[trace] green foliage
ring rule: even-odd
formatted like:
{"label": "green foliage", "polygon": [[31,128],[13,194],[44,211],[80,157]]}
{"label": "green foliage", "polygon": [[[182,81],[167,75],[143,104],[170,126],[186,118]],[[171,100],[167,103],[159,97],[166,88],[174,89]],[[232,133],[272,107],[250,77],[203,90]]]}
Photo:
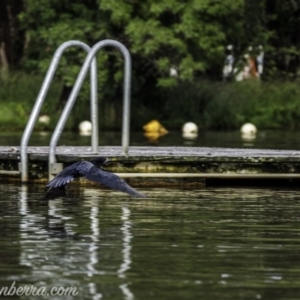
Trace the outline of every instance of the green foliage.
{"label": "green foliage", "polygon": [[[142,76],[160,86],[173,86],[177,83],[169,79],[169,67],[176,64],[180,72],[180,80],[192,80],[203,75],[212,78],[220,78],[224,55],[224,45],[233,44],[237,56],[243,55],[249,45],[264,45],[268,57],[265,77],[272,78],[280,76],[287,78],[298,76],[300,48],[298,29],[300,24],[300,6],[295,1],[243,0],[167,0],[163,1],[153,0],[138,1],[108,0],[66,0],[62,1],[58,0],[24,0],[24,9],[18,16],[26,37],[24,44],[25,53],[21,56],[23,67],[33,72],[45,71],[56,48],[65,41],[74,39],[83,41],[92,46],[98,41],[107,38],[117,39],[122,42],[130,49],[134,59],[134,77]],[[68,53],[67,63],[62,64],[59,68],[59,76],[69,87],[78,73],[78,68],[85,55],[80,51],[75,51],[71,49]],[[109,51],[109,63],[99,62],[99,71],[108,67],[111,72],[119,72],[123,62],[121,56],[116,56]],[[120,85],[119,77],[106,74],[101,76],[101,80],[114,88]],[[152,70],[145,74],[145,68]]]}
{"label": "green foliage", "polygon": [[250,81],[238,83],[219,83],[206,81],[197,83],[181,84],[166,95],[167,99],[161,118],[168,127],[180,128],[186,122],[191,121],[206,129],[238,129],[243,124],[250,121],[260,128],[270,128],[275,129],[284,128],[291,129],[300,128],[300,91],[296,83],[286,82],[263,83],[255,81]]}
{"label": "green foliage", "polygon": [[[83,41],[90,45],[108,37],[119,40],[129,48],[133,56],[133,83],[145,93],[143,81],[151,81],[156,86],[172,87],[176,85],[177,81],[169,76],[169,70],[172,64],[179,68],[180,80],[192,81],[196,76],[212,70],[215,77],[220,77],[222,67],[224,46],[228,40],[237,42],[236,37],[229,37],[234,32],[240,31],[244,26],[241,16],[244,10],[244,0],[213,1],[209,0],[190,0],[184,3],[178,0],[154,1],[150,0],[125,2],[121,0],[106,0],[102,1],[90,0],[85,1],[75,0],[69,1],[25,0],[26,8],[19,18],[25,29],[29,43],[23,64],[25,68],[35,72],[46,72],[55,49],[65,41],[74,39]],[[98,67],[100,72],[99,81],[100,98],[104,99],[108,97],[119,98],[122,81],[123,58],[114,51],[109,50],[98,55]],[[68,86],[72,86],[85,56],[83,52],[76,49],[70,49],[59,64],[58,77]],[[87,88],[82,94],[84,99],[88,97]],[[105,88],[108,84],[110,89]]]}
{"label": "green foliage", "polygon": [[[199,72],[202,73],[208,70],[211,66],[220,68],[223,60],[223,46],[227,38],[227,23],[229,19],[231,24],[235,28],[234,19],[240,14],[243,9],[243,1],[232,1],[228,0],[223,2],[215,1],[188,1],[186,4],[175,0],[159,1],[148,1],[150,0],[132,4],[132,16],[122,24],[129,41],[132,53],[140,56],[144,59],[150,61],[157,68],[158,85],[165,86],[165,80],[169,73],[169,69],[172,64],[178,66],[181,80],[192,80]],[[114,7],[107,4],[104,8],[112,13]],[[141,13],[137,15],[135,11],[140,11]]]}
{"label": "green foliage", "polygon": [[[55,51],[66,40],[79,40],[92,46],[98,41],[109,38],[122,42],[131,52],[133,61],[132,108],[133,115],[139,117],[134,119],[133,128],[140,128],[141,123],[151,117],[166,119],[170,127],[178,127],[189,118],[207,128],[237,128],[242,122],[251,121],[264,127],[297,127],[298,107],[293,83],[271,84],[278,79],[295,80],[299,75],[300,40],[298,30],[300,23],[299,5],[295,1],[243,0],[146,0],[142,1],[104,0],[39,0],[24,0],[24,6],[16,24],[22,28],[10,28],[12,33],[16,32],[21,36],[12,36],[18,43],[18,54],[7,56],[16,57],[14,65],[24,72],[35,82],[36,87],[31,87],[31,83],[19,82],[22,87],[24,103],[15,94],[18,90],[10,92],[8,80],[0,93],[0,100],[7,109],[2,120],[8,119],[9,111],[13,110],[20,115],[20,123],[24,124],[24,120],[31,108],[40,86],[41,79],[45,74]],[[123,79],[123,57],[118,51],[109,48],[101,50],[97,56],[99,97],[101,114],[100,125],[107,128],[117,128],[121,127]],[[266,56],[263,79],[266,83],[248,82],[236,84],[220,82],[224,58],[224,47],[229,44],[234,45],[235,55],[241,57],[249,46],[263,45]],[[68,95],[64,92],[71,90],[86,56],[85,52],[77,48],[69,48],[60,61],[56,77],[58,81],[54,104],[45,104],[46,111],[58,117]],[[87,77],[67,125],[68,128],[75,128],[80,121],[89,117],[89,75]],[[170,66],[176,67],[179,73],[179,77],[169,77]],[[17,105],[7,104],[5,99],[14,99]]]}
{"label": "green foliage", "polygon": [[[0,128],[4,128],[12,130],[21,130],[25,127],[41,86],[43,78],[39,76],[29,76],[23,73],[15,73],[6,78],[0,77],[0,103],[1,107],[0,114]],[[53,120],[53,124],[51,126],[53,127],[55,122],[53,116],[55,116],[55,107],[58,101],[62,85],[61,83],[54,81],[49,90],[44,104],[41,111],[41,114],[49,114]],[[36,128],[42,128],[37,124]]]}
{"label": "green foliage", "polygon": [[[246,122],[252,122],[259,128],[268,128],[277,129],[281,128],[294,129],[300,128],[300,91],[297,83],[287,82],[268,82],[248,81],[236,83],[230,83],[206,81],[182,82],[171,88],[161,88],[152,92],[142,101],[134,96],[132,100],[132,130],[141,130],[142,125],[152,119],[159,119],[169,129],[179,129],[186,122],[191,121],[206,129],[237,129]],[[0,78],[0,103],[1,107],[0,116],[0,129],[24,129],[42,83],[43,78],[36,76],[27,76],[27,74],[18,73],[6,78]],[[121,98],[115,101],[103,101],[100,105],[99,110],[101,117],[99,121],[102,128],[109,129],[121,129],[122,107],[114,102],[121,102]],[[57,105],[62,85],[59,81],[54,81],[51,86],[41,112],[51,117],[51,122],[49,126],[43,126],[36,124],[35,129],[53,129],[60,115],[61,110],[57,111]],[[80,121],[89,117],[89,99],[80,98],[77,102],[65,129],[74,129]]]}
{"label": "green foliage", "polygon": [[[26,58],[23,63],[23,67],[40,74],[45,74],[56,49],[63,43],[69,40],[79,40],[86,43],[91,46],[96,42],[103,39],[105,37],[108,24],[105,14],[101,14],[98,9],[97,4],[94,0],[80,1],[49,1],[45,0],[38,2],[34,0],[26,0],[26,10],[19,16],[23,26],[27,28],[27,33],[30,43],[26,54]],[[76,79],[86,55],[83,50],[75,47],[66,50],[59,64],[57,75],[66,87],[72,87]],[[107,81],[107,55],[101,53],[98,58],[98,65],[101,72],[101,76],[99,76],[99,85],[101,89]],[[81,94],[83,98],[89,98],[89,87],[85,86]],[[35,16],[39,16],[38,21]]]}

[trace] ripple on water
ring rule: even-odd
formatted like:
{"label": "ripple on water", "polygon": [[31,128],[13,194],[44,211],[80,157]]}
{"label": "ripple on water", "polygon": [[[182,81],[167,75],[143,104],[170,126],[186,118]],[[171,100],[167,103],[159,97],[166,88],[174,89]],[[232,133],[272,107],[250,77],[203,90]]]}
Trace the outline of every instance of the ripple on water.
{"label": "ripple on water", "polygon": [[18,285],[31,284],[38,286],[77,286],[81,299],[101,298],[118,299],[198,299],[202,296],[206,299],[235,299],[239,298],[260,299],[297,299],[300,283],[299,251],[300,243],[299,215],[300,191],[296,190],[228,188],[186,189],[140,189],[150,197],[146,199],[136,199],[111,190],[91,188],[71,189],[69,198],[58,199],[48,202],[44,200],[43,186],[1,185],[0,186],[0,227],[1,231],[0,248],[0,284],[9,287],[14,280]]}

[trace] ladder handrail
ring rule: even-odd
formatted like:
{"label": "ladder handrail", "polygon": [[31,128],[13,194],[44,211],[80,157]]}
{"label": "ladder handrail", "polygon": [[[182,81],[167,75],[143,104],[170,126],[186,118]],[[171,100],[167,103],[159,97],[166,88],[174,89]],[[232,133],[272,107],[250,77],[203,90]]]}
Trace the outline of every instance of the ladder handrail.
{"label": "ladder handrail", "polygon": [[[88,45],[80,41],[71,40],[64,43],[57,49],[53,57],[44,80],[38,95],[30,116],[22,136],[21,143],[21,182],[28,182],[28,156],[27,152],[28,144],[34,126],[36,122],[50,85],[53,79],[54,74],[56,70],[61,57],[64,51],[68,48],[72,46],[77,46],[83,49],[89,54],[91,49]],[[98,111],[97,107],[98,103],[97,98],[97,69],[96,58],[91,63],[91,118],[93,131],[91,140],[92,146],[92,151],[97,153],[98,149]]]}
{"label": "ladder handrail", "polygon": [[55,150],[59,139],[75,102],[88,70],[95,56],[100,49],[106,46],[110,46],[115,47],[120,50],[123,55],[125,63],[124,64],[124,82],[123,105],[122,135],[122,142],[123,154],[126,155],[128,154],[129,141],[130,119],[130,99],[131,77],[131,59],[130,54],[126,47],[121,43],[117,41],[108,39],[99,42],[94,45],[89,53],[86,58],[78,76],[65,106],[51,138],[49,152],[49,179],[53,178],[50,171],[53,164],[54,165],[56,161],[55,154]]}

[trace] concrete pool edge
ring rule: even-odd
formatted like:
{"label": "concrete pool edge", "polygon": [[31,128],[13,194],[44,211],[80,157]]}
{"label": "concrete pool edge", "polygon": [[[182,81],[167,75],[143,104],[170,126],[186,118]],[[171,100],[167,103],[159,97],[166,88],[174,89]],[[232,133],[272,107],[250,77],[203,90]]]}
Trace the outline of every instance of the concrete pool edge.
{"label": "concrete pool edge", "polygon": [[[59,146],[57,150],[56,160],[66,166],[82,159],[90,160],[98,156],[108,157],[112,162],[103,169],[116,173],[121,177],[133,181],[136,186],[140,185],[150,186],[153,182],[153,186],[173,186],[185,184],[204,186],[207,179],[240,179],[244,180],[251,179],[285,179],[298,180],[300,176],[300,151],[286,150],[219,148],[195,147],[130,147],[128,156],[123,156],[121,147],[109,146],[99,147],[97,154],[92,154],[89,147],[67,147]],[[29,183],[45,183],[48,179],[48,159],[49,147],[28,147],[29,167]],[[1,181],[17,181],[20,177],[19,166],[20,156],[19,147],[10,147],[0,147],[0,175]]]}

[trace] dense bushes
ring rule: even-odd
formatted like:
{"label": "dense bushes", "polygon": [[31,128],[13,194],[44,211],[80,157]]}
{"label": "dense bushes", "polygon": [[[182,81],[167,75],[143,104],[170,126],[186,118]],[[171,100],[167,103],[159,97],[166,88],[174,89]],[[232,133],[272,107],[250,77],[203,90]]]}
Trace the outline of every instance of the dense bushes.
{"label": "dense bushes", "polygon": [[[140,96],[133,96],[132,103],[132,130],[140,129],[143,124],[154,118],[160,120],[167,128],[174,129],[180,128],[186,121],[193,121],[203,128],[210,129],[236,129],[246,122],[251,122],[260,128],[285,129],[294,129],[300,127],[300,90],[296,82],[260,82],[256,81],[234,82],[227,83],[223,82],[199,81],[195,82],[183,82],[171,89],[158,88],[149,92],[147,101],[140,101]],[[0,128],[7,129],[23,130],[41,86],[43,79],[36,76],[28,76],[24,74],[16,74],[7,78],[0,78],[1,87],[0,92]],[[103,129],[120,129],[122,112],[121,107],[122,98],[118,99],[106,99],[99,104],[101,112],[100,125]],[[53,130],[62,108],[58,104],[63,84],[55,81],[51,86],[41,113],[51,115],[52,121],[46,129]],[[76,129],[78,122],[89,117],[89,100],[82,97],[75,105],[74,110],[67,124],[67,129]],[[41,124],[35,127],[41,129]]]}
{"label": "dense bushes", "polygon": [[292,129],[300,127],[300,90],[297,83],[293,82],[275,82],[269,83],[253,81],[235,82],[229,83],[211,82],[183,83],[168,93],[164,111],[164,123],[170,127],[180,127],[185,121],[192,121],[198,124],[200,127],[212,129],[232,129],[239,128],[244,122],[252,122],[260,128],[287,128]]}
{"label": "dense bushes", "polygon": [[[27,122],[29,116],[34,104],[42,83],[43,79],[41,76],[28,75],[23,73],[17,73],[6,77],[0,77],[0,128],[6,130],[23,130]],[[53,116],[61,91],[62,84],[54,81],[49,90],[45,103],[42,108],[41,114],[47,114]],[[41,128],[41,125],[37,125],[37,128]],[[54,125],[56,124],[50,124],[50,127]]]}

